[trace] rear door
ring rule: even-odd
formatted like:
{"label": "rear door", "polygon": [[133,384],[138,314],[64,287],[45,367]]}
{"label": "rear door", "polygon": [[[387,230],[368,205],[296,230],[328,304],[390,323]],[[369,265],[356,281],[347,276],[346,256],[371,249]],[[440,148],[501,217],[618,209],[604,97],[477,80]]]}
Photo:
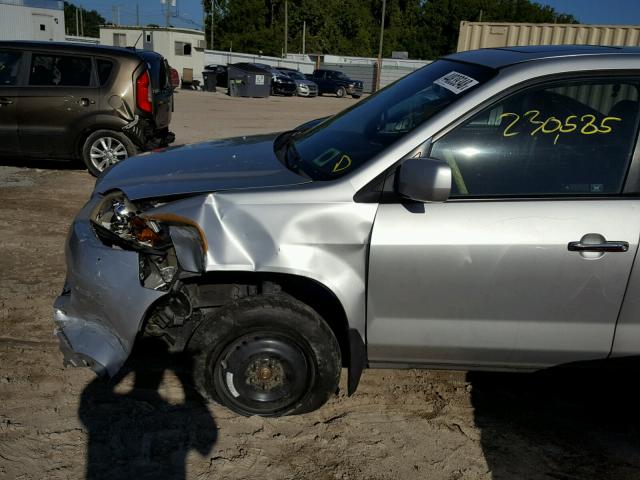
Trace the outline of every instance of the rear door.
{"label": "rear door", "polygon": [[71,157],[75,155],[74,146],[79,134],[94,122],[99,91],[93,71],[93,59],[89,56],[52,52],[40,52],[36,51],[31,53],[27,83],[21,90],[20,108],[18,114],[19,141],[22,152],[40,156]]}
{"label": "rear door", "polygon": [[640,199],[624,190],[638,130],[640,79],[611,77],[568,79],[526,89],[488,107],[434,142],[430,156],[450,163],[454,180],[451,200],[440,204],[389,203],[380,205],[372,234],[369,273],[367,347],[371,361],[470,366],[535,367],[608,357],[616,323],[640,236]]}
{"label": "rear door", "polygon": [[5,154],[18,154],[17,110],[19,105],[19,84],[22,60],[22,54],[20,51],[7,49],[0,49],[0,153]]}

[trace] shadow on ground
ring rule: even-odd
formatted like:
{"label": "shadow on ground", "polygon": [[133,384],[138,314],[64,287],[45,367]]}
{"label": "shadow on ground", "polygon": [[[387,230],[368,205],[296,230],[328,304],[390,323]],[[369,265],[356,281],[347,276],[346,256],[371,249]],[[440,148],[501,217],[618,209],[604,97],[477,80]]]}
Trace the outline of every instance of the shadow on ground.
{"label": "shadow on ground", "polygon": [[[207,407],[206,401],[195,391],[189,374],[191,370],[188,357],[168,353],[163,342],[151,341],[140,345],[117,377],[109,381],[97,378],[88,385],[82,393],[78,415],[85,427],[89,437],[86,462],[86,480],[107,479],[132,479],[177,480],[186,478],[186,457],[192,449],[202,455],[209,453],[217,440],[217,431],[215,422]],[[176,402],[167,400],[157,391],[167,370],[174,371],[184,392],[183,400]],[[127,393],[117,393],[118,386],[132,371],[135,376],[133,388]]]}
{"label": "shadow on ground", "polygon": [[79,160],[55,159],[44,159],[24,157],[1,157],[0,165],[4,166],[26,168],[30,168],[48,170],[86,170],[86,167],[83,162]]}
{"label": "shadow on ground", "polygon": [[467,377],[472,386],[472,401],[475,411],[475,423],[480,430],[483,451],[494,480],[519,479],[560,479],[627,480],[640,478],[640,390],[637,385],[640,375],[639,362],[615,361],[606,367],[590,368],[553,369],[532,374],[487,373],[471,372]]}

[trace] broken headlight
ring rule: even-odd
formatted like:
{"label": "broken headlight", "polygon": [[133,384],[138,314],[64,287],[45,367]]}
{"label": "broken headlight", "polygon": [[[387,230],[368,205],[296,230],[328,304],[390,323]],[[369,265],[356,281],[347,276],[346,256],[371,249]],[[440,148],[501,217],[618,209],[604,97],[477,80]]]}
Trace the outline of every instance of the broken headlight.
{"label": "broken headlight", "polygon": [[[179,271],[196,272],[204,271],[204,258],[207,248],[203,233],[197,225],[189,219],[170,213],[147,212],[160,205],[158,203],[136,204],[132,202],[121,192],[114,192],[106,196],[92,214],[91,220],[95,233],[104,244],[113,248],[139,251],[139,274],[141,284],[147,288],[165,290],[173,284]],[[181,263],[177,259],[176,250],[182,252]]]}
{"label": "broken headlight", "polygon": [[92,217],[92,223],[97,235],[105,244],[125,249],[140,250],[159,253],[166,251],[172,246],[168,226],[142,215],[142,211],[136,205],[129,201],[123,193],[116,192],[106,196],[102,203],[97,208]]}

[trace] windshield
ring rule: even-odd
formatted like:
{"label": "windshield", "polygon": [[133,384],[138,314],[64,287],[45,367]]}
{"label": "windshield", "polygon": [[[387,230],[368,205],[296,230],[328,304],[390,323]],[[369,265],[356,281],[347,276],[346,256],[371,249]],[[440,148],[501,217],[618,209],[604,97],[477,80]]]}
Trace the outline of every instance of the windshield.
{"label": "windshield", "polygon": [[303,74],[298,71],[293,71],[285,70],[287,71],[282,71],[283,74],[285,74],[294,79],[305,80],[306,80],[306,78]]}
{"label": "windshield", "polygon": [[440,111],[491,78],[496,72],[486,67],[443,60],[439,60],[409,75],[309,130],[292,132],[285,142],[275,143],[276,152],[289,168],[305,174],[315,180],[331,180],[354,171]]}

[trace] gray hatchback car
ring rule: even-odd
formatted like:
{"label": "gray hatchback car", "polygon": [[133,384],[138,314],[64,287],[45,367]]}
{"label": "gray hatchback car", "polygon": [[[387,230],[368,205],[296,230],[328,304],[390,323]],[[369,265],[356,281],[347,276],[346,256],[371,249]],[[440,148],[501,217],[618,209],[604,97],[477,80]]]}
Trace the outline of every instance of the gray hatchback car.
{"label": "gray hatchback car", "polygon": [[152,163],[138,156],[114,167],[97,181],[93,196],[75,219],[67,242],[67,281],[53,308],[57,332],[67,362],[112,375],[120,369],[140,336],[160,336],[175,350],[187,350],[194,355],[194,377],[200,392],[242,414],[273,416],[307,412],[321,406],[338,388],[341,367],[348,368],[348,393],[354,393],[364,367],[425,367],[532,370],[566,363],[640,354],[640,267],[635,260],[640,234],[640,152],[637,148],[640,83],[640,48],[550,46],[490,49],[453,54],[424,67],[339,114],[278,135],[235,138],[192,145],[158,154]]}

